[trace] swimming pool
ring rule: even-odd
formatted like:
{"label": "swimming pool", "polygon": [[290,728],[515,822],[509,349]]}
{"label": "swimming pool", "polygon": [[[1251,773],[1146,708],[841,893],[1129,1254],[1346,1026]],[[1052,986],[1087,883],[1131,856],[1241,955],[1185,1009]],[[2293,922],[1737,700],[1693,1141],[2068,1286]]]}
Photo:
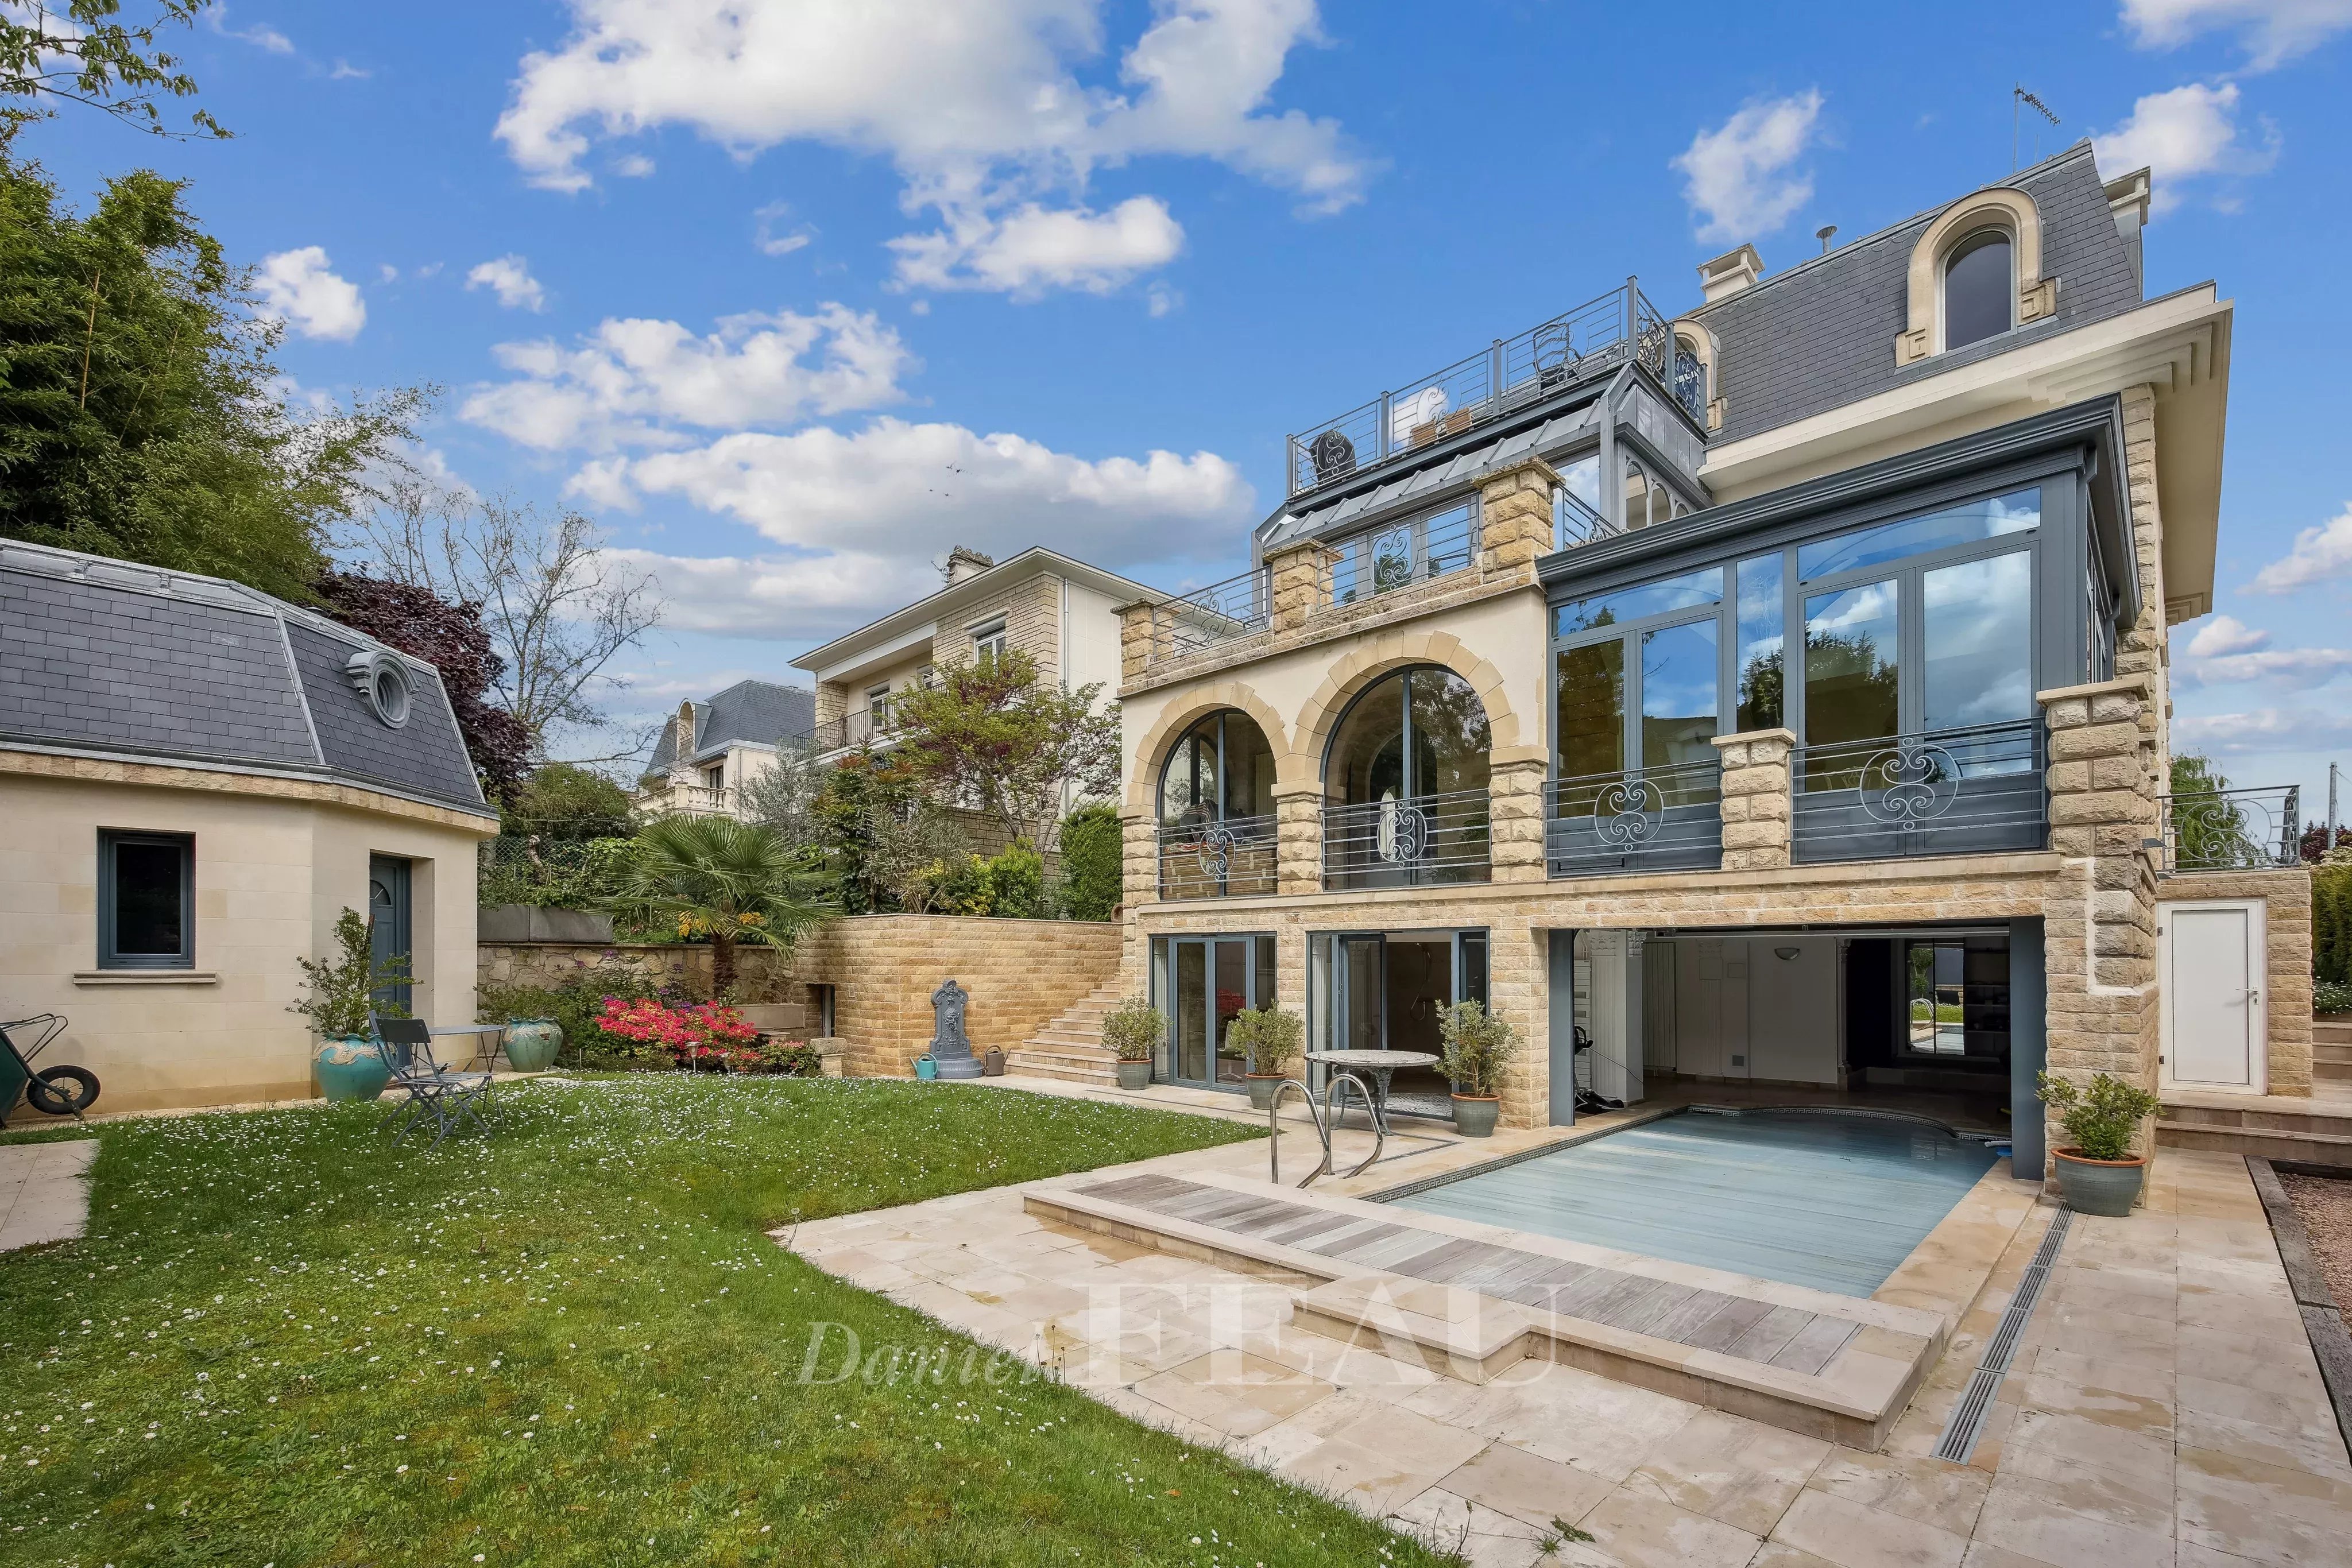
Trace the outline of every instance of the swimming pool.
{"label": "swimming pool", "polygon": [[1890,1118],[1781,1111],[1745,1111],[1734,1115],[1687,1112],[1395,1199],[1395,1206],[1864,1297],[1874,1291],[1996,1161],[1992,1148],[1926,1124]]}

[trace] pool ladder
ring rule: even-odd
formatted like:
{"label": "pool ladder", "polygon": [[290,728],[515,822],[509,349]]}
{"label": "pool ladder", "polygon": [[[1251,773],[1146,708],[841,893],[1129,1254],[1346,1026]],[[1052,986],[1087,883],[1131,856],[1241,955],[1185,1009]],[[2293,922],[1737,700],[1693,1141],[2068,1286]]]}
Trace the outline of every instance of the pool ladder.
{"label": "pool ladder", "polygon": [[1322,1150],[1320,1165],[1296,1185],[1304,1189],[1320,1176],[1333,1174],[1333,1134],[1341,1114],[1342,1086],[1351,1086],[1363,1104],[1375,1136],[1374,1149],[1360,1164],[1346,1174],[1350,1178],[1360,1174],[1382,1155],[1386,1130],[1366,1084],[1356,1073],[1342,1071],[1334,1074],[1325,1092],[1332,1115],[1328,1123],[1310,1089],[1301,1079],[1286,1078],[1276,1084],[1268,1101],[1270,1183],[1280,1185],[1278,1112],[1285,1092],[1297,1088],[1307,1105]]}

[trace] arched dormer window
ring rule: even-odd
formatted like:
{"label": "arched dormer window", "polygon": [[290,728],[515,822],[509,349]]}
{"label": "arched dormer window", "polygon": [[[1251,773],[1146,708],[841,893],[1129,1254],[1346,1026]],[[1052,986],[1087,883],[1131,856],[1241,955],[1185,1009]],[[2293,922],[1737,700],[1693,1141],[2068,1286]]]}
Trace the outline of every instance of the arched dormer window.
{"label": "arched dormer window", "polygon": [[1725,408],[1717,386],[1715,343],[1712,334],[1696,322],[1675,322],[1672,332],[1674,350],[1670,370],[1671,390],[1676,400],[1704,429],[1712,432],[1722,428]]}
{"label": "arched dormer window", "polygon": [[2042,276],[2042,237],[2038,208],[2021,190],[1995,186],[1956,202],[1919,233],[1909,264],[1907,326],[1895,341],[1895,360],[1901,366],[1991,338],[2053,314],[2058,279]]}
{"label": "arched dormer window", "polygon": [[1944,346],[1948,351],[2008,331],[2013,327],[2014,296],[2012,267],[2013,245],[2006,230],[1988,227],[1970,235],[1955,246],[1944,265],[1943,297]]}

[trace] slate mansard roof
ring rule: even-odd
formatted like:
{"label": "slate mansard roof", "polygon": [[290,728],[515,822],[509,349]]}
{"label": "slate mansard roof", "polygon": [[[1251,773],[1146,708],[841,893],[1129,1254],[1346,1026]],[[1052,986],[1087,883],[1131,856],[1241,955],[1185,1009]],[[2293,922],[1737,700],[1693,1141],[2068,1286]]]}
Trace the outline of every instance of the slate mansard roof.
{"label": "slate mansard roof", "polygon": [[[324,778],[479,812],[488,809],[436,670],[324,617],[234,582],[13,541],[0,541],[0,745]],[[391,653],[410,674],[411,700],[406,722],[395,729],[378,718],[345,671],[355,653]]]}
{"label": "slate mansard roof", "polygon": [[[806,688],[747,679],[693,706],[696,722],[694,757],[738,741],[771,747],[781,739],[810,740],[814,731],[814,695]],[[664,773],[676,762],[676,724],[665,725],[646,771]]]}

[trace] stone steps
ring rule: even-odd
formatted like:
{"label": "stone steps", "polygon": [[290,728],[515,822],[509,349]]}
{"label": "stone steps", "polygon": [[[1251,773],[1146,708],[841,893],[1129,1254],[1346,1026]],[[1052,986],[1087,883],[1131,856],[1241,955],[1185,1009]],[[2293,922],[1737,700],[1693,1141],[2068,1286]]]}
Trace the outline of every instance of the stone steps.
{"label": "stone steps", "polygon": [[2243,1097],[2187,1094],[2169,1099],[2160,1110],[2156,1136],[2160,1145],[2352,1167],[2352,1100],[2327,1098],[2307,1099],[2276,1096]]}
{"label": "stone steps", "polygon": [[2340,1021],[2327,1018],[2316,1018],[2314,1026],[2314,1040],[2323,1043],[2352,1045],[2352,1021]]}
{"label": "stone steps", "polygon": [[1077,1001],[1007,1055],[1006,1074],[1111,1086],[1117,1083],[1116,1058],[1102,1043],[1102,1021],[1119,1002],[1116,986],[1104,986]]}

